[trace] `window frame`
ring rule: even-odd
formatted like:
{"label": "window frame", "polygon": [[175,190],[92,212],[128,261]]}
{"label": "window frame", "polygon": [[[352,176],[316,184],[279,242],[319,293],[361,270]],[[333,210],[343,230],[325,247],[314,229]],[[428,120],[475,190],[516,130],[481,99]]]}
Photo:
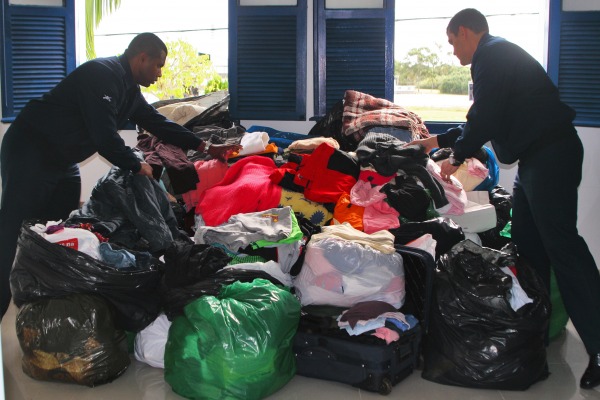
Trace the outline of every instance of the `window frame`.
{"label": "window frame", "polygon": [[[326,89],[327,65],[327,39],[326,35],[327,21],[331,19],[383,19],[385,40],[384,49],[384,58],[381,62],[385,77],[383,96],[379,96],[391,101],[394,101],[394,50],[395,10],[395,0],[383,0],[383,8],[366,8],[344,9],[336,8],[326,9],[326,0],[315,0],[313,12],[313,46],[314,60],[313,64],[314,74],[313,90],[314,100],[314,119],[320,119],[328,112],[327,107],[328,102]],[[356,89],[349,86],[347,89]],[[339,99],[343,98],[343,92]]]}
{"label": "window frame", "polygon": [[[307,28],[307,0],[298,0],[295,6],[286,5],[276,6],[241,6],[238,0],[229,0],[229,62],[228,69],[230,100],[229,108],[232,118],[240,120],[306,120],[306,114]],[[244,101],[240,95],[240,86],[252,87],[251,79],[261,82],[273,82],[276,77],[277,69],[265,69],[261,75],[255,73],[254,77],[247,77],[248,81],[241,83],[240,79],[247,79],[240,75],[239,61],[240,53],[238,46],[240,27],[238,22],[240,17],[268,17],[295,16],[296,16],[295,36],[296,40],[294,52],[296,56],[295,71],[296,71],[295,86],[292,91],[295,98],[294,105],[287,109],[282,109],[283,105],[273,105],[280,110],[272,111],[263,111],[259,108],[247,111],[240,110],[244,107],[251,107],[254,103],[258,106],[263,102],[278,102],[267,90],[250,94],[244,92]],[[274,54],[282,54],[289,53],[290,49],[279,45],[277,49],[272,49]],[[263,26],[255,29],[265,29]],[[275,94],[282,97],[282,93]]]}
{"label": "window frame", "polygon": [[[547,71],[549,76],[558,88],[562,100],[576,110],[577,114],[574,121],[576,126],[591,127],[600,127],[600,71],[597,66],[597,61],[600,56],[600,11],[563,11],[563,0],[550,0],[548,42],[548,61]],[[593,30],[594,34],[588,34]]]}

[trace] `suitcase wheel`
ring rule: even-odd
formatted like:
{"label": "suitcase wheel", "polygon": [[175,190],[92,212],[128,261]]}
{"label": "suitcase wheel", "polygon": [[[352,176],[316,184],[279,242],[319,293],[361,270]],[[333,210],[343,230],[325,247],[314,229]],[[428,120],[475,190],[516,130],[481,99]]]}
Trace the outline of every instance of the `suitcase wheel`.
{"label": "suitcase wheel", "polygon": [[392,382],[387,378],[383,378],[380,384],[380,386],[378,392],[383,395],[387,395],[390,393],[391,393],[393,387]]}

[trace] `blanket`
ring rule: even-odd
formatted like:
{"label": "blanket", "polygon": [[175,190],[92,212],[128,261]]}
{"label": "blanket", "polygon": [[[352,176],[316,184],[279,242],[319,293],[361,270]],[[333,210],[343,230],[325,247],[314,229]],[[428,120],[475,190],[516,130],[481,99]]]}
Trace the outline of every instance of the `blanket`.
{"label": "blanket", "polygon": [[351,90],[346,90],[344,97],[344,107],[342,123],[342,131],[344,135],[348,136],[352,135],[357,142],[360,142],[370,128],[382,126],[410,129],[412,140],[430,137],[430,134],[426,126],[418,115],[408,110],[385,99],[377,98],[367,94]]}

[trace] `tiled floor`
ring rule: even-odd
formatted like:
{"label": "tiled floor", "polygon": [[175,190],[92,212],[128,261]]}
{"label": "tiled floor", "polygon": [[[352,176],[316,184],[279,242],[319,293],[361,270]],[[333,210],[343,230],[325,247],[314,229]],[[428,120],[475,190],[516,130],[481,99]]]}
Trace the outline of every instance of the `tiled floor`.
{"label": "tiled floor", "polygon": [[[526,391],[506,391],[471,389],[447,386],[434,383],[422,379],[418,370],[394,387],[392,393],[386,396],[357,389],[344,384],[313,379],[297,376],[278,392],[268,398],[272,400],[279,399],[315,400],[320,399],[334,400],[375,399],[427,400],[432,399],[457,400],[549,400],[600,399],[600,388],[593,390],[583,390],[579,388],[579,379],[589,361],[580,340],[569,322],[566,331],[552,341],[548,351],[548,359],[551,375],[547,380],[535,384]],[[16,308],[12,305],[3,319],[1,326],[5,395],[6,400],[121,400],[173,400],[182,398],[173,392],[163,378],[163,371],[146,365],[132,359],[132,364],[123,375],[111,383],[93,388],[70,384],[45,382],[33,380],[24,374],[21,369],[21,352],[15,333],[15,323]]]}

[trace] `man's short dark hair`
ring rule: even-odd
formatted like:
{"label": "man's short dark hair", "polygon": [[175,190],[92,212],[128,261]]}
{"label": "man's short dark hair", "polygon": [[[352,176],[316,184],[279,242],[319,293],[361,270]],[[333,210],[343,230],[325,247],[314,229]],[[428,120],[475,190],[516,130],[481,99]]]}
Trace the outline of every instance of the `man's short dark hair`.
{"label": "man's short dark hair", "polygon": [[462,26],[473,31],[474,33],[489,32],[489,27],[485,16],[477,10],[472,8],[468,8],[460,11],[452,17],[447,28],[447,33],[457,34],[460,26]]}
{"label": "man's short dark hair", "polygon": [[150,32],[146,32],[137,35],[130,43],[128,47],[125,51],[125,55],[129,58],[133,57],[143,52],[154,58],[160,57],[163,51],[168,54],[167,48],[164,42],[156,35]]}

